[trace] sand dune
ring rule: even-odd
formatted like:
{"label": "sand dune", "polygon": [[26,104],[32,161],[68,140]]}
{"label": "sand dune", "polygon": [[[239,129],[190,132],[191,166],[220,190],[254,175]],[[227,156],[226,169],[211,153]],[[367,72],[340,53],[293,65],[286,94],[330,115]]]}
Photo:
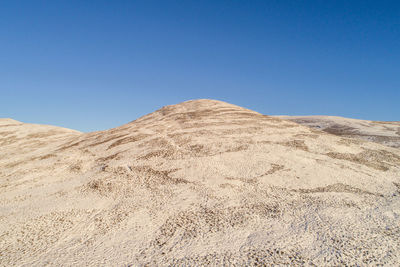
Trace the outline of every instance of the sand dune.
{"label": "sand dune", "polygon": [[211,100],[195,100],[163,108],[132,122],[110,130],[88,133],[81,133],[63,128],[21,123],[7,119],[0,119],[0,265],[37,266],[93,266],[238,265],[307,265],[328,266],[351,265],[378,265],[396,266],[400,264],[400,150],[377,143],[336,135],[310,128],[288,120],[262,115],[256,112],[223,102]]}

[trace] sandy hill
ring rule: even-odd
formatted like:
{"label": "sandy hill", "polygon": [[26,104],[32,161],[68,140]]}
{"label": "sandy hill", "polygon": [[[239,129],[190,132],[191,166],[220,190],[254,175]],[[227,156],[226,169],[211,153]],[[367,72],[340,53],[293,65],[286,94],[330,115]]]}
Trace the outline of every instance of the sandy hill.
{"label": "sandy hill", "polygon": [[8,125],[7,126],[19,124],[23,124],[21,122],[8,118],[0,118],[0,126],[4,126]]}
{"label": "sandy hill", "polygon": [[56,127],[19,123],[0,123],[0,265],[38,266],[79,266],[232,265],[313,265],[324,266],[381,264],[392,266],[400,264],[400,150],[371,142],[338,136],[222,102],[211,100],[196,100],[165,107],[128,124],[105,131],[83,133]]}
{"label": "sandy hill", "polygon": [[400,148],[400,121],[394,122],[360,120],[340,117],[332,116],[276,116],[286,120],[290,120],[303,125],[324,131],[333,134],[346,137],[360,139],[379,143],[396,148]]}

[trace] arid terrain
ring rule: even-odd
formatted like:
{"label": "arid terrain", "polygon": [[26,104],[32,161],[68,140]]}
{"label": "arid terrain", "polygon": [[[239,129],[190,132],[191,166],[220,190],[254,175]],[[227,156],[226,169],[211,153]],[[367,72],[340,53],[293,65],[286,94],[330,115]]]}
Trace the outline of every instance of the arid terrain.
{"label": "arid terrain", "polygon": [[[331,125],[330,119],[323,118],[302,124],[305,119],[271,117],[237,106],[214,100],[195,100],[162,108],[125,125],[104,131],[85,133],[58,127],[24,123],[9,119],[0,119],[0,266],[207,266],[281,265],[306,266],[358,266],[373,265],[400,266],[400,150],[398,145],[399,123],[367,122],[341,118],[339,123]],[[367,138],[359,139],[364,136],[398,136],[393,139]],[[357,127],[357,137],[348,131]]]}
{"label": "arid terrain", "polygon": [[376,142],[389,146],[397,148],[400,148],[400,121],[391,122],[379,121],[372,121],[352,119],[332,116],[276,116],[282,119],[290,120],[303,125],[317,129],[336,135],[353,138]]}

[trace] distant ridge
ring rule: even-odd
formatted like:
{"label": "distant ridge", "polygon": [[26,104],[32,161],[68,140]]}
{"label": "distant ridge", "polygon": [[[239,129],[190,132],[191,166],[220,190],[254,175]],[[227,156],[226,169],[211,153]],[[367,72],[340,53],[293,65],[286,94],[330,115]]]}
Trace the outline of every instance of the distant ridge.
{"label": "distant ridge", "polygon": [[324,131],[331,134],[352,138],[375,142],[396,148],[400,148],[400,122],[396,121],[391,122],[379,121],[373,121],[353,119],[334,116],[278,116],[276,117],[288,120],[310,127]]}

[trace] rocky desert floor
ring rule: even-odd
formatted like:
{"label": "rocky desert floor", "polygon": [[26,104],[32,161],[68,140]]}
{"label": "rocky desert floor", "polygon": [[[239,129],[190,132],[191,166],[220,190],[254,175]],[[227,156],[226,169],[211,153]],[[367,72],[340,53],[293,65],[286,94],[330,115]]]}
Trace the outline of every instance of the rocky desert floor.
{"label": "rocky desert floor", "polygon": [[[24,123],[8,119],[0,119],[0,266],[255,266],[259,265],[326,266],[400,266],[400,149],[392,144],[373,142],[349,135],[306,126],[284,118],[267,116],[244,108],[215,100],[194,100],[163,108],[122,126],[104,131],[85,133],[58,127]],[[400,131],[399,123],[388,123],[390,135]],[[369,124],[365,124],[363,130],[370,130]],[[386,129],[386,124],[374,123]],[[356,128],[358,124],[347,126]]]}

